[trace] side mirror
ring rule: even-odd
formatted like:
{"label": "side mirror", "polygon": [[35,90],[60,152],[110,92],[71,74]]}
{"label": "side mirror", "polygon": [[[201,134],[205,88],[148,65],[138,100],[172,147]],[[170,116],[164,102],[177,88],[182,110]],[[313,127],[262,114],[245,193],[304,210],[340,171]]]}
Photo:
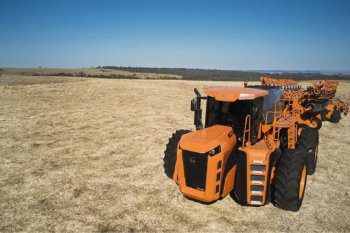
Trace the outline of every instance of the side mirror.
{"label": "side mirror", "polygon": [[197,108],[198,102],[197,98],[193,98],[191,101],[191,111],[195,111]]}

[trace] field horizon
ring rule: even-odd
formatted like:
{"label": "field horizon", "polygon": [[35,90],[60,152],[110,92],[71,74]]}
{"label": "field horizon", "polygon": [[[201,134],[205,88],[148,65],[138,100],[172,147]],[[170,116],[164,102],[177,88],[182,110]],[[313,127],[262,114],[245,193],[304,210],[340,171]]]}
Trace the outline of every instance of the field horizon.
{"label": "field horizon", "polygon": [[140,67],[102,66],[97,67],[83,68],[50,68],[46,67],[28,68],[15,67],[11,68],[7,67],[0,67],[0,74],[7,75],[38,76],[56,76],[73,77],[101,78],[124,79],[149,79],[174,80],[181,79],[185,80],[212,81],[258,81],[260,76],[270,76],[274,78],[288,78],[298,80],[319,80],[323,79],[334,80],[350,80],[350,71],[333,71],[329,70],[321,71],[303,70],[305,71],[289,70],[229,70],[207,69],[177,68],[162,68]]}

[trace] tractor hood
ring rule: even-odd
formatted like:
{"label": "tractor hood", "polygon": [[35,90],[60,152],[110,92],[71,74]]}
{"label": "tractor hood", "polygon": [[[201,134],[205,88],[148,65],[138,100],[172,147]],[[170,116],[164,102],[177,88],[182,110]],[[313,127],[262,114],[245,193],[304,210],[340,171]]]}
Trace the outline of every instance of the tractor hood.
{"label": "tractor hood", "polygon": [[181,149],[201,153],[205,153],[215,148],[219,145],[226,147],[226,143],[231,145],[236,143],[236,137],[232,127],[220,125],[215,125],[210,127],[183,135],[181,139],[179,144]]}

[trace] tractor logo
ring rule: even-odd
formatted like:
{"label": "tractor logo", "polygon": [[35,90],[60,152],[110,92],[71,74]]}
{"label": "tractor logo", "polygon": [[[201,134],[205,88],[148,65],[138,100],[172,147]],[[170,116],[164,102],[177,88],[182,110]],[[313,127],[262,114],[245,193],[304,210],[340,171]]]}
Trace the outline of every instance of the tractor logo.
{"label": "tractor logo", "polygon": [[196,158],[194,157],[189,157],[189,161],[191,164],[195,164],[196,162]]}

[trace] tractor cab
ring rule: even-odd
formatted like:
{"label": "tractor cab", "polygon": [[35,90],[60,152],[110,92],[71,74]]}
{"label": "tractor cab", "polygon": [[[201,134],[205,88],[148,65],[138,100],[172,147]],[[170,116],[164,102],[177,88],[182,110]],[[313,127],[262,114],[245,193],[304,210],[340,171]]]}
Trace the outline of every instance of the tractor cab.
{"label": "tractor cab", "polygon": [[249,114],[252,123],[251,128],[251,140],[253,144],[257,141],[258,132],[263,113],[264,101],[264,96],[266,96],[270,93],[268,91],[254,88],[224,87],[215,87],[204,90],[208,97],[201,97],[195,89],[197,96],[192,102],[192,110],[195,111],[195,124],[197,129],[201,129],[202,124],[201,119],[200,99],[206,98],[207,102],[205,121],[205,129],[216,125],[230,126],[234,129],[238,144],[242,142],[246,118]]}

